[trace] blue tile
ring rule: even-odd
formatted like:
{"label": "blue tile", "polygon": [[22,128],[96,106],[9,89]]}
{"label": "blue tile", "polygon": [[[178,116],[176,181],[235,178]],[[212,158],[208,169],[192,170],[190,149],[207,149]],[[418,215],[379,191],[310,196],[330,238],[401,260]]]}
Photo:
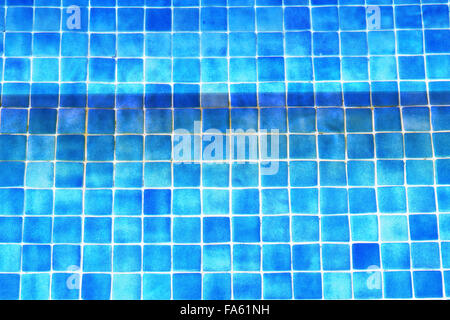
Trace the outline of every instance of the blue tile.
{"label": "blue tile", "polygon": [[114,194],[114,214],[121,215],[140,215],[142,211],[142,192],[139,190],[128,190],[125,189],[121,190],[117,190]]}
{"label": "blue tile", "polygon": [[435,190],[431,187],[412,187],[408,189],[408,201],[409,211],[413,213],[431,212],[435,212],[436,208],[435,207]]}
{"label": "blue tile", "polygon": [[263,271],[287,271],[291,269],[291,249],[289,245],[276,244],[274,245],[263,245],[263,250],[262,252],[263,256]]}
{"label": "blue tile", "polygon": [[233,237],[233,242],[259,242],[260,238],[260,219],[257,217],[233,217],[232,223]]}
{"label": "blue tile", "polygon": [[341,32],[341,51],[343,55],[363,55],[367,54],[368,50],[367,39],[366,34],[362,32]]}
{"label": "blue tile", "polygon": [[346,242],[350,240],[349,227],[349,221],[347,217],[343,216],[326,216],[322,218],[321,225],[321,241],[326,242]]}
{"label": "blue tile", "polygon": [[383,282],[385,293],[386,298],[403,299],[412,298],[411,273],[409,272],[383,272]]}
{"label": "blue tile", "polygon": [[344,30],[362,30],[366,29],[366,9],[361,6],[356,6],[354,7],[340,7],[339,10],[340,27]]}
{"label": "blue tile", "polygon": [[230,211],[229,204],[230,206],[229,199],[229,190],[217,190],[211,189],[213,190],[203,190],[202,197],[203,195],[203,212],[206,214],[228,214]]}
{"label": "blue tile", "polygon": [[0,152],[0,160],[10,160],[12,161],[17,160],[25,160],[26,146],[26,140],[24,135],[0,135],[0,148],[2,149]]}
{"label": "blue tile", "polygon": [[347,136],[347,141],[348,145],[347,150],[349,159],[369,159],[374,157],[374,139],[373,135],[353,134]]}
{"label": "blue tile", "polygon": [[395,33],[391,31],[370,31],[368,34],[369,53],[373,55],[394,55],[396,50],[395,45]]}
{"label": "blue tile", "polygon": [[320,248],[318,244],[306,244],[304,245],[297,245],[293,246],[292,250],[293,262],[293,266],[294,270],[299,270],[303,271],[307,270],[310,271],[316,271],[320,270]]}
{"label": "blue tile", "polygon": [[340,134],[334,134],[332,135],[319,135],[318,139],[319,155],[320,159],[324,159],[343,160],[345,157],[345,139],[344,135]]}
{"label": "blue tile", "polygon": [[404,241],[408,240],[408,235],[407,216],[381,216],[380,221],[380,227],[381,239],[384,241]]}
{"label": "blue tile", "polygon": [[257,274],[243,273],[233,273],[233,294],[234,298],[239,300],[254,299],[261,299],[261,275]]}
{"label": "blue tile", "polygon": [[166,245],[153,245],[149,246],[145,246],[143,253],[143,269],[146,271],[150,271],[152,272],[157,271],[161,272],[165,271],[169,271],[171,268],[171,247]]}
{"label": "blue tile", "polygon": [[286,7],[284,11],[284,18],[285,30],[305,30],[310,29],[310,9],[303,7]]}
{"label": "blue tile", "polygon": [[84,247],[83,258],[83,271],[88,272],[104,272],[111,271],[112,253],[111,246],[101,245],[89,245]]}
{"label": "blue tile", "polygon": [[2,259],[2,261],[0,265],[0,270],[3,272],[19,272],[21,268],[21,249],[19,245],[1,245],[1,251],[0,255]]}
{"label": "blue tile", "polygon": [[50,276],[46,274],[28,274],[21,277],[21,300],[45,300],[49,299],[50,280]]}
{"label": "blue tile", "polygon": [[143,299],[148,300],[162,299],[162,298],[166,299],[170,299],[171,295],[171,278],[169,274],[146,274],[143,276],[142,287],[143,295]]}
{"label": "blue tile", "polygon": [[80,243],[82,235],[82,231],[81,219],[77,217],[56,217],[53,222],[53,239],[52,237],[54,243]]}
{"label": "blue tile", "polygon": [[294,294],[294,299],[322,299],[322,281],[321,277],[319,273],[295,273],[293,278]]}
{"label": "blue tile", "polygon": [[107,274],[85,274],[82,279],[82,291],[81,295],[83,299],[88,300],[109,300],[111,296],[111,275]]}
{"label": "blue tile", "polygon": [[56,124],[57,114],[56,110],[44,109],[34,109],[30,111],[30,115],[29,132],[33,134],[55,134],[56,130]]}
{"label": "blue tile", "polygon": [[116,29],[116,13],[115,9],[111,9],[107,8],[103,9],[97,8],[92,8],[90,11],[90,31],[103,32],[112,31]]}
{"label": "blue tile", "polygon": [[203,295],[204,299],[211,300],[229,300],[231,297],[231,278],[230,274],[223,273],[219,274],[206,274],[203,279]]}
{"label": "blue tile", "polygon": [[[5,56],[30,56],[32,49],[32,35],[29,33],[6,33],[5,38]],[[39,44],[37,42],[36,46]]]}
{"label": "blue tile", "polygon": [[402,134],[398,133],[377,133],[375,137],[376,141],[376,153],[378,158],[403,158],[403,138]]}
{"label": "blue tile", "polygon": [[30,272],[46,272],[50,271],[51,267],[51,247],[48,245],[25,245],[23,248],[23,253],[22,270]]}
{"label": "blue tile", "polygon": [[263,276],[264,281],[263,282],[263,295],[264,299],[291,299],[293,294],[292,292],[292,288],[291,284],[292,280],[292,275],[289,273],[265,273]]}
{"label": "blue tile", "polygon": [[113,271],[118,272],[135,272],[141,270],[141,263],[142,255],[141,251],[142,249],[140,245],[117,245],[112,249],[114,250],[113,255]]}
{"label": "blue tile", "polygon": [[24,221],[24,226],[23,237],[25,242],[30,243],[50,243],[52,235],[51,236],[52,222],[50,218],[40,217],[39,218],[35,217],[27,217]]}
{"label": "blue tile", "polygon": [[413,271],[413,283],[415,296],[418,298],[438,298],[442,297],[443,292],[442,291],[442,273],[439,271]]}
{"label": "blue tile", "polygon": [[278,7],[274,7],[268,8],[260,7],[262,8],[257,8],[256,12],[257,30],[260,31],[282,31],[283,27],[283,13],[282,8]]}
{"label": "blue tile", "polygon": [[291,135],[289,140],[290,146],[290,158],[297,159],[316,159],[316,137],[313,135]]}
{"label": "blue tile", "polygon": [[319,31],[337,31],[339,27],[339,23],[338,12],[337,7],[313,7],[312,10],[312,25],[314,30]]}
{"label": "blue tile", "polygon": [[169,242],[171,238],[171,222],[169,218],[145,218],[144,221],[144,243],[148,243]]}
{"label": "blue tile", "polygon": [[370,186],[375,184],[375,166],[373,162],[363,161],[349,161],[347,164],[348,183],[352,186]]}
{"label": "blue tile", "polygon": [[84,221],[84,241],[87,243],[110,243],[112,239],[112,218],[86,218]]}
{"label": "blue tile", "polygon": [[352,290],[351,275],[348,273],[324,273],[323,282],[323,293],[325,299],[350,299],[352,296]]}
{"label": "blue tile", "polygon": [[147,59],[146,61],[145,78],[150,82],[169,82],[171,78],[172,74],[172,64],[170,60],[166,59]]}
{"label": "blue tile", "polygon": [[375,243],[357,243],[352,245],[353,265],[353,269],[366,269],[372,266],[379,266],[380,262],[379,245]]}
{"label": "blue tile", "polygon": [[[401,80],[405,79],[409,80],[414,79],[424,79],[425,75],[424,59],[420,56],[405,56],[403,57],[399,57],[399,75]],[[410,69],[411,64],[415,66],[414,69]]]}
{"label": "blue tile", "polygon": [[343,214],[348,212],[348,207],[347,190],[338,188],[322,188],[320,194],[320,210],[322,214]]}
{"label": "blue tile", "polygon": [[406,212],[406,195],[404,187],[382,187],[377,189],[378,203],[381,212],[386,213],[402,213]]}
{"label": "blue tile", "polygon": [[439,246],[437,243],[424,242],[420,243],[411,243],[411,252],[412,264],[415,269],[439,269],[441,264],[440,257]]}
{"label": "blue tile", "polygon": [[227,218],[212,217],[208,218],[203,218],[203,243],[222,243],[230,241],[230,219]]}
{"label": "blue tile", "polygon": [[229,27],[230,31],[254,31],[255,27],[255,10],[250,7],[245,7],[241,8],[230,8],[228,13],[229,17]]}
{"label": "blue tile", "polygon": [[236,189],[232,191],[232,212],[235,214],[259,214],[259,194],[257,189]]}
{"label": "blue tile", "polygon": [[114,275],[113,284],[112,299],[117,300],[135,300],[140,299],[141,295],[141,276],[137,274],[127,274],[123,275]]}
{"label": "blue tile", "polygon": [[185,274],[182,273],[178,274],[173,274],[173,299],[178,300],[187,300],[185,299],[194,300],[199,300],[202,295],[201,286],[202,288],[202,281],[201,274],[197,273],[193,273]]}
{"label": "blue tile", "polygon": [[284,76],[285,70],[284,72],[285,66],[284,59],[277,57],[262,57],[257,60],[258,64],[258,81],[284,81],[285,75]]}
{"label": "blue tile", "polygon": [[74,245],[57,245],[53,247],[53,258],[52,265],[54,270],[61,271],[70,271],[75,266],[79,266],[81,259],[81,247]]}
{"label": "blue tile", "polygon": [[406,131],[426,131],[430,130],[430,111],[428,108],[420,107],[415,108],[411,107],[402,109],[403,121],[403,125]]}
{"label": "blue tile", "polygon": [[[421,31],[417,30],[402,30],[397,32],[397,43],[398,53],[403,54],[419,54],[423,53],[423,36]],[[428,35],[429,30],[425,33]]]}
{"label": "blue tile", "polygon": [[370,272],[358,272],[354,273],[353,278],[353,287],[355,299],[382,299],[381,278],[381,271],[372,271]]}
{"label": "blue tile", "polygon": [[295,242],[308,242],[319,241],[319,221],[318,217],[312,216],[293,216],[292,219],[292,240]]}
{"label": "blue tile", "polygon": [[420,20],[421,12],[421,8],[418,6],[405,6],[403,7],[396,7],[395,9],[396,21],[396,26],[399,28],[420,28],[421,26],[421,18]]}
{"label": "blue tile", "polygon": [[378,241],[378,221],[376,215],[354,215],[356,216],[351,216],[350,220],[351,226],[351,236],[353,241]]}
{"label": "blue tile", "polygon": [[238,244],[233,246],[233,269],[237,271],[259,271],[260,269],[261,249],[259,245],[242,245]]}
{"label": "blue tile", "polygon": [[1,285],[0,296],[2,299],[9,300],[15,300],[19,299],[20,277],[20,275],[16,274],[4,274],[0,275],[0,281]]}
{"label": "blue tile", "polygon": [[346,167],[344,162],[328,161],[320,162],[319,170],[320,174],[320,186],[343,186],[347,185],[346,174]]}
{"label": "blue tile", "polygon": [[200,242],[201,238],[200,230],[201,228],[201,223],[200,219],[196,218],[177,218],[173,220],[173,241],[176,243],[196,243]]}
{"label": "blue tile", "polygon": [[140,243],[142,236],[142,222],[140,218],[122,218],[114,218],[114,243]]}
{"label": "blue tile", "polygon": [[367,188],[350,188],[349,191],[349,203],[350,213],[372,213],[377,211],[375,189]]}
{"label": "blue tile", "polygon": [[322,265],[324,270],[335,270],[333,271],[342,270],[350,270],[350,250],[349,245],[345,244],[322,244]]}
{"label": "blue tile", "polygon": [[229,245],[205,245],[203,248],[203,258],[202,262],[204,271],[231,271],[231,254]]}
{"label": "blue tile", "polygon": [[52,276],[51,291],[51,299],[55,299],[74,300],[79,299],[79,289],[68,289],[67,282],[76,284],[81,279],[76,275],[68,273],[59,273]]}
{"label": "blue tile", "polygon": [[377,163],[377,181],[379,185],[384,185],[388,186],[397,185],[404,185],[404,162],[400,160],[378,160]]}
{"label": "blue tile", "polygon": [[437,240],[437,221],[435,215],[422,215],[411,215],[409,218],[410,226],[411,240]]}
{"label": "blue tile", "polygon": [[265,242],[289,242],[290,237],[289,230],[289,217],[283,216],[278,217],[274,216],[272,217],[263,217],[262,222],[262,240]]}

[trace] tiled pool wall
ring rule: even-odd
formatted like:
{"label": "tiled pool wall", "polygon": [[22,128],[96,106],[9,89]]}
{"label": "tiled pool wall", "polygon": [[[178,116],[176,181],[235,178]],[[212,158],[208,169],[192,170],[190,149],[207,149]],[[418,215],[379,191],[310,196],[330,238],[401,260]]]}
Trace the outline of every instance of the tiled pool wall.
{"label": "tiled pool wall", "polygon": [[449,2],[445,0],[145,0],[1,0],[0,5],[1,52],[0,165],[0,299],[375,299],[446,298],[450,293],[450,55]]}

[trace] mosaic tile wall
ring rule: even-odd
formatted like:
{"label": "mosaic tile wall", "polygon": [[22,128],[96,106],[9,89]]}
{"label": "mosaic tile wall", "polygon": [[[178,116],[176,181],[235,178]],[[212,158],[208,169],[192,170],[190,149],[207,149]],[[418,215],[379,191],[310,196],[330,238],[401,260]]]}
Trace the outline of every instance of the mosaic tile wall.
{"label": "mosaic tile wall", "polygon": [[[8,0],[0,1],[1,52],[0,165],[0,299],[343,299],[444,298],[450,295],[450,37],[448,0]],[[255,149],[236,150],[231,141],[243,136]],[[212,160],[204,156],[212,140],[219,143]],[[182,155],[176,153],[184,141]]]}

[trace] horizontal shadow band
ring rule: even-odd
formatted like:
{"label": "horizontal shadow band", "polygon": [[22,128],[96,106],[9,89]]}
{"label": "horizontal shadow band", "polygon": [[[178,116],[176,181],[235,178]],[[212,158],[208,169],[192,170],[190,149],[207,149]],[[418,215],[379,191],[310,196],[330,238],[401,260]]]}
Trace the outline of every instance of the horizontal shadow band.
{"label": "horizontal shadow band", "polygon": [[30,92],[18,93],[7,93],[4,87],[3,93],[0,97],[1,101],[0,107],[23,108],[33,107],[42,108],[55,108],[59,107],[74,108],[173,108],[216,108],[239,107],[334,107],[372,107],[450,105],[450,90],[408,91],[404,92],[400,91],[316,91],[312,90],[299,92],[242,92],[208,93],[165,92],[119,93],[111,92],[91,93],[87,92],[79,93],[34,93]]}

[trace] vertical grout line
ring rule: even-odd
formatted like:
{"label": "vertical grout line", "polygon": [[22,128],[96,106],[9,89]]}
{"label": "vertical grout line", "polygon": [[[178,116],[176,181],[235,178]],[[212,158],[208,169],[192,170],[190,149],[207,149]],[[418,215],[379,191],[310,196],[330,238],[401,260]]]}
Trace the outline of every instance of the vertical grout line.
{"label": "vertical grout line", "polygon": [[[80,257],[79,276],[78,280],[79,282],[79,299],[82,299],[82,280],[84,273],[84,258],[85,246],[84,239],[85,217],[86,217],[85,212],[86,182],[86,177],[88,161],[88,155],[87,144],[89,136],[88,135],[89,104],[88,97],[89,97],[88,93],[89,73],[90,57],[91,51],[90,42],[91,40],[90,23],[91,5],[89,0],[87,10],[87,16],[88,20],[86,26],[88,37],[88,54],[86,66],[86,84],[85,88],[86,92],[85,109],[84,117],[85,115],[84,132],[85,145],[84,147],[85,151],[84,158],[84,186],[82,204],[82,236]],[[62,34],[60,40],[62,43]],[[60,55],[61,53],[61,47],[60,49]]]}
{"label": "vertical grout line", "polygon": [[[258,134],[257,139],[259,140],[260,135],[260,121],[261,111],[260,107],[259,86],[259,67],[258,60],[259,62],[258,44],[259,40],[258,33],[258,11],[256,5],[254,5],[255,23],[254,27],[255,27],[254,31],[256,40],[255,47],[256,52],[255,53],[256,62],[255,60],[256,68],[256,93],[257,115],[257,132]],[[262,203],[261,194],[261,179],[259,175],[258,180],[259,211],[260,233],[260,241],[259,245],[260,255],[260,263],[259,267],[261,279],[261,299],[264,300],[264,281],[263,258],[263,227]],[[260,175],[261,168],[261,164],[262,163],[258,162],[258,174]],[[259,145],[258,149],[258,159],[260,159],[261,153]],[[233,162],[231,162],[230,170],[232,176]],[[233,145],[234,143],[234,137],[233,139]],[[258,140],[257,144],[259,144]],[[245,153],[244,158],[245,160]]]}
{"label": "vertical grout line", "polygon": [[[374,150],[374,161],[372,161],[374,170],[374,177],[375,195],[375,199],[377,210],[376,214],[377,224],[377,234],[379,247],[380,267],[379,265],[380,271],[380,277],[382,293],[382,299],[384,296],[384,285],[383,280],[384,274],[383,276],[382,254],[382,250],[381,227],[381,218],[382,216],[379,207],[379,201],[378,192],[379,188],[378,183],[377,160],[377,153],[376,155],[377,149],[376,139],[375,118],[373,108],[370,109],[371,118],[372,134],[374,147],[373,152]],[[369,79],[370,77],[370,67],[369,69]]]}
{"label": "vertical grout line", "polygon": [[[26,199],[26,179],[27,165],[27,161],[25,161],[24,176],[24,188],[23,197],[24,201],[23,206],[22,230],[20,252],[20,266],[19,299],[21,299],[22,292],[23,274],[24,276],[23,267],[24,240],[25,223],[26,205],[25,201]],[[2,97],[0,97],[2,103],[0,107],[2,107],[1,117],[1,121],[3,121],[3,111],[5,110],[3,104],[4,79],[6,59],[5,60],[6,40],[6,32],[3,32],[3,56],[2,89]],[[30,108],[29,104],[27,112],[27,118],[26,137],[27,143],[25,156],[26,156],[25,160],[27,160],[28,152],[29,130]],[[5,19],[4,23],[6,28],[7,6],[6,4],[5,9]],[[34,23],[34,6],[33,9],[33,19],[32,26]],[[30,93],[31,91],[31,81],[30,83]],[[30,74],[30,81],[32,79]],[[33,46],[31,44],[31,49]],[[33,33],[31,36],[33,37]],[[49,294],[50,297],[50,291]]]}
{"label": "vertical grout line", "polygon": [[[33,66],[33,56],[29,57],[30,63],[30,70],[29,89],[28,93],[29,95],[28,99],[27,114],[27,143],[30,135],[30,121],[32,101],[31,97],[32,95]],[[52,265],[53,247],[52,243],[54,224],[54,216],[52,213],[51,222],[51,231],[50,238],[51,243],[49,244],[50,248],[50,257],[51,261],[49,278],[50,276],[50,283],[51,281],[53,268]],[[34,33],[35,15],[35,8],[34,3],[32,7],[33,9],[32,27],[31,36],[31,50],[33,49],[34,39],[35,31]],[[26,190],[26,175],[28,168],[28,163],[27,158],[25,159],[24,178],[24,195]],[[23,269],[23,261],[24,245],[22,245],[21,258],[21,270],[20,283],[22,285]],[[55,152],[55,158],[56,156],[56,139],[54,144]],[[23,231],[24,230],[26,218],[23,221]],[[26,157],[29,149],[26,146]],[[19,294],[22,294],[20,285],[19,290]],[[26,207],[26,203],[24,203],[24,213]],[[22,242],[24,237],[22,234]]]}
{"label": "vertical grout line", "polygon": [[[204,282],[205,278],[204,263],[204,219],[203,208],[202,167],[202,136],[203,130],[202,126],[203,112],[203,96],[202,71],[201,73],[202,67],[202,47],[201,38],[203,35],[201,24],[202,10],[203,0],[200,0],[199,17],[199,48],[200,81],[199,85],[200,93],[200,131],[199,133],[195,132],[195,123],[194,126],[194,130],[193,139],[194,149],[193,164],[195,164],[196,157],[199,157],[200,175],[200,186],[199,190],[200,194],[200,230],[201,252],[201,286],[200,284],[201,292],[201,299],[204,300]],[[196,149],[195,146],[199,137],[200,139],[200,150],[196,150],[200,152],[200,155],[195,154]],[[199,135],[197,138],[197,133]]]}
{"label": "vertical grout line", "polygon": [[[54,139],[55,146],[54,153],[55,160],[53,166],[53,202],[55,202],[56,194],[56,160],[57,144],[58,128],[61,99],[61,60],[62,52],[61,54],[62,42],[62,34],[63,26],[62,28],[63,14],[63,5],[64,4],[60,3],[60,15],[59,38],[59,45],[58,68],[58,102],[56,111],[57,117],[56,116],[55,135],[55,141]],[[51,265],[49,291],[50,289],[49,296],[51,301],[52,298],[51,293],[51,289],[53,281],[54,272],[53,267],[54,262],[53,257],[54,253],[53,236],[54,225],[55,215],[55,210],[53,207],[52,214],[52,235],[51,254],[50,259]],[[32,46],[32,51],[34,46],[34,35],[33,33]],[[30,102],[31,100],[31,93],[30,95]],[[30,107],[31,109],[31,102]]]}
{"label": "vertical grout line", "polygon": [[379,191],[377,170],[378,166],[377,155],[376,132],[374,114],[375,110],[373,105],[372,92],[372,85],[370,63],[369,35],[369,31],[367,15],[367,0],[365,0],[365,18],[366,24],[365,37],[367,49],[367,65],[369,89],[370,113],[371,117],[372,135],[374,158],[372,161],[374,172],[375,201],[377,209],[376,215],[377,223],[377,233],[379,249],[380,265],[380,278],[382,289],[382,299],[384,296],[383,292],[384,290],[382,266],[382,253],[381,246],[382,248],[381,233],[381,216],[379,208],[379,202],[378,191]]}
{"label": "vertical grout line", "polygon": [[[401,125],[402,143],[403,152],[402,156],[403,170],[403,186],[405,194],[407,223],[408,227],[408,234],[409,240],[408,240],[410,260],[411,279],[413,282],[414,276],[412,260],[412,247],[410,233],[410,222],[409,224],[411,213],[410,215],[409,206],[408,189],[406,173],[406,160],[405,137],[405,131],[403,117],[403,111],[401,105],[400,83],[399,62],[398,50],[397,31],[396,26],[397,22],[396,11],[396,6],[397,5],[393,4],[393,22],[395,46],[396,73],[396,81],[398,93],[398,108],[400,116]],[[412,293],[414,298],[414,286],[412,286]]]}
{"label": "vertical grout line", "polygon": [[[25,216],[26,210],[25,203],[26,197],[25,199],[26,191],[25,189],[26,185],[26,174],[27,166],[25,163],[24,174],[24,192],[23,194],[24,202],[22,210],[23,215],[22,222],[22,226],[21,230],[22,230],[20,250],[20,263],[19,296],[20,300],[22,293],[22,289],[23,273],[24,275],[23,268],[23,255],[25,223]],[[3,115],[4,109],[3,103],[4,81],[5,67],[6,61],[5,57],[6,41],[6,31],[4,31],[2,35],[3,39],[3,58],[2,60],[3,64],[2,69],[3,67],[2,78],[2,97],[0,97],[2,103],[0,106],[2,108],[0,118],[2,122],[5,116]],[[31,111],[27,110],[27,122],[26,133],[27,145],[28,145],[29,135],[29,115]],[[4,19],[5,26],[6,30],[6,25],[7,9],[8,7],[5,3],[4,15],[5,21]],[[28,146],[26,148],[26,157],[28,154]],[[34,18],[34,12],[33,15]],[[24,159],[27,160],[27,158]]]}
{"label": "vertical grout line", "polygon": [[0,108],[3,108],[4,100],[3,101],[4,91],[5,93],[4,88],[5,80],[4,76],[5,72],[6,56],[6,37],[7,25],[6,27],[7,15],[8,6],[5,1],[3,16],[3,20],[4,26],[2,31],[2,35],[1,35],[3,47],[2,54],[2,63],[1,70],[2,68],[1,81],[0,93],[1,91],[0,98]]}
{"label": "vertical grout line", "polygon": [[144,256],[145,248],[145,208],[145,190],[146,186],[145,183],[146,161],[145,163],[146,155],[146,145],[147,141],[146,130],[146,120],[145,97],[145,84],[147,80],[146,73],[146,64],[147,60],[146,57],[146,34],[145,30],[146,26],[146,7],[142,8],[143,14],[143,23],[142,30],[143,50],[142,54],[143,66],[143,80],[142,87],[143,93],[141,103],[142,101],[142,107],[143,121],[142,125],[143,145],[143,150],[142,154],[143,158],[142,165],[142,172],[141,211],[141,260],[140,283],[140,300],[144,300],[144,262],[145,254]]}
{"label": "vertical grout line", "polygon": [[171,214],[170,218],[171,222],[171,263],[170,286],[170,295],[171,299],[174,299],[173,294],[173,288],[174,268],[173,264],[174,260],[173,258],[174,244],[174,234],[173,236],[174,229],[173,225],[174,225],[173,205],[174,197],[174,157],[173,150],[174,152],[175,130],[175,119],[174,121],[175,114],[175,110],[174,106],[175,98],[174,100],[175,91],[174,78],[173,74],[174,72],[173,41],[173,35],[174,5],[174,0],[171,0],[171,16],[172,24],[170,36],[171,50],[171,107],[171,123],[172,127],[171,142],[172,151],[171,154],[172,156],[170,165],[171,167],[171,208],[170,212]]}
{"label": "vertical grout line", "polygon": [[115,239],[115,222],[116,218],[114,210],[115,199],[116,183],[116,177],[117,155],[116,157],[117,149],[117,94],[118,72],[118,8],[118,0],[115,0],[115,5],[114,9],[115,13],[115,53],[114,58],[115,62],[115,66],[114,73],[115,71],[114,94],[114,104],[113,108],[114,114],[114,151],[113,174],[113,196],[112,219],[111,217],[112,224],[111,231],[112,235],[111,256],[111,266],[110,275],[111,279],[110,290],[110,294],[109,299],[112,299],[112,295],[115,275],[114,270],[114,255],[116,246]]}
{"label": "vertical grout line", "polygon": [[[425,30],[426,30],[424,22],[424,9],[422,1],[420,2],[422,29],[421,31],[422,35],[423,57],[424,63],[424,72],[427,96],[428,107],[430,126],[430,139],[432,156],[433,170],[433,186],[435,205],[437,224],[438,241],[439,253],[439,264],[442,282],[442,296],[444,299],[447,298],[445,282],[445,274],[443,265],[442,252],[442,240],[440,234],[441,232],[439,223],[440,219],[438,198],[436,179],[435,175],[436,169],[436,159],[435,146],[433,136],[434,136],[432,120],[432,116],[430,99],[429,94],[429,84],[427,62],[427,56],[425,38]],[[412,287],[414,295],[414,284]],[[409,226],[409,218],[408,220],[408,228]],[[411,268],[412,266],[412,258],[411,260]],[[450,6],[450,1],[447,5]]]}
{"label": "vertical grout line", "polygon": [[[227,31],[226,35],[227,39],[227,91],[228,113],[228,121],[229,129],[231,129],[231,98],[230,69],[230,52],[229,48],[230,28],[230,21],[229,17],[230,9],[230,5],[229,0],[226,1],[227,6],[226,8],[227,12],[226,16],[227,18]],[[233,221],[231,213],[230,198],[230,191],[228,197],[229,205],[229,209],[228,216],[230,237],[229,241],[230,255],[230,299],[233,300],[234,298],[234,256],[233,233]],[[227,135],[225,133],[225,143],[228,145]],[[231,186],[231,177],[229,174],[229,186]],[[225,158],[227,158],[227,152],[225,152]],[[223,153],[223,146],[222,148],[222,155]]]}
{"label": "vertical grout line", "polygon": [[315,88],[316,81],[315,80],[314,51],[314,36],[312,9],[313,8],[312,1],[313,0],[309,0],[308,9],[309,9],[310,29],[310,33],[311,51],[310,51],[312,67],[313,89],[314,116],[314,122],[315,130],[314,134],[315,138],[316,158],[316,168],[317,184],[316,188],[317,192],[317,213],[319,222],[318,229],[319,227],[318,234],[319,238],[318,242],[320,249],[320,266],[322,293],[322,300],[325,299],[324,292],[324,280],[323,257],[322,235],[321,228],[322,222],[322,218],[320,202],[321,189],[320,178],[320,171],[319,167],[320,163],[318,137],[319,139],[317,112],[318,114],[317,98]]}
{"label": "vertical grout line", "polygon": [[[291,299],[295,299],[294,276],[294,269],[293,260],[294,256],[293,251],[294,247],[293,242],[293,232],[292,234],[293,218],[291,200],[291,195],[290,172],[289,168],[290,162],[290,142],[289,138],[290,136],[289,119],[288,96],[288,83],[287,74],[286,33],[285,0],[283,0],[283,43],[284,74],[284,101],[286,116],[285,122],[286,124],[286,137],[287,177],[288,206],[289,216],[289,235],[290,239],[289,243],[290,251],[290,260],[291,292]],[[278,165],[282,162],[277,159]],[[281,136],[279,133],[278,142]],[[268,144],[268,140],[267,139],[265,144]],[[279,142],[277,147],[279,150]],[[272,135],[270,135],[271,139],[272,139]],[[272,145],[272,140],[271,141],[271,147]]]}
{"label": "vertical grout line", "polygon": [[340,77],[339,82],[341,93],[341,101],[342,107],[343,121],[344,149],[345,177],[346,181],[345,185],[346,193],[347,212],[346,216],[348,225],[349,239],[348,243],[349,251],[350,274],[351,282],[351,289],[352,299],[356,298],[355,297],[354,288],[354,274],[355,272],[353,266],[353,242],[351,230],[350,219],[351,215],[350,206],[350,198],[349,193],[350,191],[348,177],[348,165],[349,161],[348,150],[348,140],[347,123],[347,119],[346,112],[347,110],[344,98],[344,90],[342,54],[341,35],[340,16],[341,18],[341,8],[339,4],[337,5],[338,19],[339,27],[337,32],[338,36],[339,51]]}

